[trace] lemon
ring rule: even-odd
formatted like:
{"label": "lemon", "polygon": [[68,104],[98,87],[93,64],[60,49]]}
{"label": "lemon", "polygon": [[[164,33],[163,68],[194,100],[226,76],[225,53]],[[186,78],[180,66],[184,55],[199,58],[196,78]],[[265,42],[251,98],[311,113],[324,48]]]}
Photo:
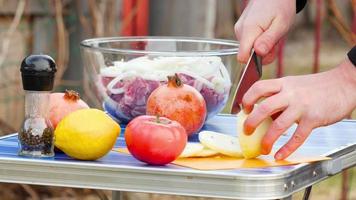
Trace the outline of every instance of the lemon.
{"label": "lemon", "polygon": [[117,123],[101,110],[93,109],[81,109],[68,115],[60,121],[55,130],[55,146],[71,157],[82,160],[95,160],[100,158],[107,154],[112,149],[121,130],[119,125]]}

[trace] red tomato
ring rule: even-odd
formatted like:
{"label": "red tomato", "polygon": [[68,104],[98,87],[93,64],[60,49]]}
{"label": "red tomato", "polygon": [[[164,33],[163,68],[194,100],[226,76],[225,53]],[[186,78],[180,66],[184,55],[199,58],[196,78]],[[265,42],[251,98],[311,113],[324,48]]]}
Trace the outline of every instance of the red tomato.
{"label": "red tomato", "polygon": [[185,147],[187,140],[187,135],[184,128],[177,122],[161,116],[158,120],[157,117],[145,115],[134,118],[127,126],[125,132],[125,138],[127,147],[131,154],[137,159],[146,163],[153,165],[164,165],[169,163],[175,160],[181,153]]}

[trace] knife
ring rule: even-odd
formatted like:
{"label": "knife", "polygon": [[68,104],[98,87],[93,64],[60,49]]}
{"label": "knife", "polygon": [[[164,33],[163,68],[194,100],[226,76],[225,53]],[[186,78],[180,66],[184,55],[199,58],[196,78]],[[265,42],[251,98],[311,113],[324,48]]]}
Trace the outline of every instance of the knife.
{"label": "knife", "polygon": [[261,78],[262,74],[262,62],[260,57],[256,55],[255,51],[252,48],[252,51],[247,63],[243,69],[241,70],[239,82],[233,95],[233,100],[231,106],[231,114],[235,114],[239,112],[241,109],[242,98],[249,88],[257,81]]}

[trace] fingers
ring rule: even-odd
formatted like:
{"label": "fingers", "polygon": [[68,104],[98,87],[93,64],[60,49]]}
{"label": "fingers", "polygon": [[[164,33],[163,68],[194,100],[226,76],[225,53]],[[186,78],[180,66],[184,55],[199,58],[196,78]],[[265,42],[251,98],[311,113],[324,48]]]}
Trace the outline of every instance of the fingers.
{"label": "fingers", "polygon": [[262,154],[266,155],[270,153],[274,144],[280,136],[288,130],[299,117],[299,114],[297,110],[289,107],[280,114],[278,118],[275,119],[269,128],[261,142],[262,150]]}
{"label": "fingers", "polygon": [[276,94],[276,95],[271,96],[262,101],[259,105],[254,107],[254,108],[245,121],[244,124],[245,131],[244,132],[248,135],[252,134],[257,126],[265,119],[273,114],[285,109],[288,105],[288,100],[285,98],[280,94]]}
{"label": "fingers", "polygon": [[262,64],[265,65],[272,63],[275,59],[276,57],[276,46],[274,46],[267,55],[262,58]]}
{"label": "fingers", "polygon": [[246,63],[249,57],[251,50],[256,39],[263,31],[260,27],[255,24],[251,24],[253,25],[236,26],[235,30],[237,38],[240,42],[239,50],[238,54],[238,58],[239,62],[241,62]]}
{"label": "fingers", "polygon": [[268,54],[283,36],[286,32],[287,30],[286,25],[279,20],[276,19],[275,18],[269,28],[265,31],[256,39],[254,44],[253,46],[257,54],[264,57]]}
{"label": "fingers", "polygon": [[306,122],[300,122],[295,132],[290,140],[275,154],[275,159],[278,160],[282,160],[286,158],[292,153],[299,147],[302,145],[311,132],[313,128]]}
{"label": "fingers", "polygon": [[240,40],[242,32],[241,30],[243,29],[239,27],[242,27],[242,23],[244,22],[246,14],[244,11],[241,16],[240,16],[238,20],[235,24],[234,27],[235,35],[238,40]]}
{"label": "fingers", "polygon": [[281,85],[279,81],[279,79],[274,79],[272,80],[262,80],[257,82],[253,84],[249,90],[247,91],[243,97],[242,102],[243,107],[246,112],[249,113],[252,111],[254,103],[255,105],[259,99],[263,97],[267,97],[279,92],[281,89]]}

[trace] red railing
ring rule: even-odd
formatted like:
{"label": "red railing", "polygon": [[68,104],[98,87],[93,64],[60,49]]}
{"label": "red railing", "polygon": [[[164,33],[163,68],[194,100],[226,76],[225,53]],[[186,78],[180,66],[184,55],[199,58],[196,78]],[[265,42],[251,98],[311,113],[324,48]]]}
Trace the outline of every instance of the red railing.
{"label": "red railing", "polygon": [[126,36],[144,36],[148,34],[149,12],[149,0],[124,0],[123,3],[122,26],[121,35]]}

